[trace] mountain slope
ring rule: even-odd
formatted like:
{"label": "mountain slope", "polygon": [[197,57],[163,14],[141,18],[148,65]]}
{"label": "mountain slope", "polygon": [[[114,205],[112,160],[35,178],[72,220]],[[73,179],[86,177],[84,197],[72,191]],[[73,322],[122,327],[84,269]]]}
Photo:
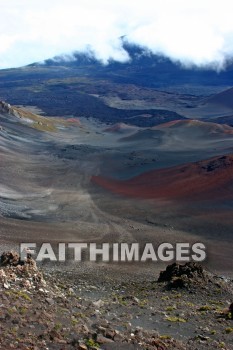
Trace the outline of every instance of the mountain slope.
{"label": "mountain slope", "polygon": [[215,105],[219,105],[225,107],[227,107],[233,109],[233,88],[231,88],[227,90],[213,96],[207,99],[207,103]]}
{"label": "mountain slope", "polygon": [[[223,85],[221,86],[233,85],[233,62],[229,61],[225,70],[218,72],[212,69],[205,68],[187,67],[182,66],[179,62],[173,62],[168,58],[160,55],[156,55],[144,48],[133,44],[129,44],[123,37],[123,47],[131,58],[130,62],[122,63],[111,60],[108,65],[103,65],[95,59],[94,55],[91,52],[84,54],[77,52],[74,56],[75,60],[72,62],[65,61],[62,57],[58,57],[54,60],[50,59],[45,62],[48,66],[60,66],[73,67],[81,69],[85,69],[86,74],[90,74],[93,76],[110,79],[115,82],[130,83],[140,86],[152,88],[155,87],[169,87],[181,85],[212,86]],[[39,64],[34,64],[35,66]]]}
{"label": "mountain slope", "polygon": [[92,180],[94,183],[115,193],[126,196],[142,198],[173,199],[182,199],[191,200],[196,199],[200,200],[203,199],[214,199],[233,198],[232,179],[233,181],[233,155],[226,155],[228,156],[216,157],[203,161],[165,169],[154,170],[140,175],[128,180],[122,181],[110,179],[98,176],[93,177]]}
{"label": "mountain slope", "polygon": [[151,126],[172,120],[186,118],[219,117],[232,115],[232,108],[228,107],[226,111],[219,108],[217,113],[205,96],[213,95],[222,91],[233,85],[233,66],[230,61],[226,70],[218,73],[209,69],[184,68],[180,64],[172,62],[167,58],[152,54],[139,47],[124,43],[124,47],[128,52],[131,58],[130,62],[122,63],[112,61],[107,65],[103,65],[90,54],[84,54],[76,53],[73,62],[58,58],[41,63],[35,63],[26,67],[4,70],[0,70],[0,98],[14,105],[37,106],[48,116],[71,116],[95,118],[106,123],[125,123],[140,126]]}

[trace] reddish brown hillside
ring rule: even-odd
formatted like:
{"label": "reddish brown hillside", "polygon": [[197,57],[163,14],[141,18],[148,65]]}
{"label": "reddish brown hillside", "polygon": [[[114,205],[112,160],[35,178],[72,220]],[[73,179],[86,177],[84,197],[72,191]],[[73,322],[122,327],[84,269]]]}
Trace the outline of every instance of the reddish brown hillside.
{"label": "reddish brown hillside", "polygon": [[226,155],[228,156],[217,157],[202,161],[164,169],[155,170],[147,172],[128,180],[123,181],[106,178],[100,176],[96,176],[91,179],[96,184],[115,193],[127,196],[140,198],[187,199],[201,199],[226,198],[233,197],[233,155]]}
{"label": "reddish brown hillside", "polygon": [[104,130],[105,132],[118,133],[125,133],[135,131],[137,131],[138,128],[132,125],[128,125],[124,123],[117,123],[109,127]]}
{"label": "reddish brown hillside", "polygon": [[173,128],[180,129],[190,129],[195,130],[200,129],[200,131],[205,132],[207,133],[205,134],[214,134],[218,133],[223,134],[233,134],[233,127],[230,126],[225,124],[218,124],[216,123],[203,121],[199,120],[190,119],[188,120],[176,120],[161,124],[151,128],[154,129],[175,129]]}

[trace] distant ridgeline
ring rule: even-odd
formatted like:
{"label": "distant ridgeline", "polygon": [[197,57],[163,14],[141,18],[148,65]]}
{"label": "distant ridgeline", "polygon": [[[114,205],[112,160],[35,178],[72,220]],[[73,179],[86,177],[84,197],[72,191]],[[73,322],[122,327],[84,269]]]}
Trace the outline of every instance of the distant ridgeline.
{"label": "distant ridgeline", "polygon": [[[0,70],[0,99],[15,105],[36,106],[43,110],[47,116],[71,116],[96,118],[102,122],[114,124],[120,122],[144,127],[148,127],[178,119],[185,119],[185,114],[174,110],[165,103],[164,106],[147,109],[145,105],[137,110],[137,105],[126,107],[113,106],[105,101],[104,98],[120,97],[124,101],[140,98],[140,89],[147,94],[148,102],[150,98],[149,93],[158,89],[173,93],[189,94],[201,96],[213,94],[224,90],[233,85],[233,65],[230,61],[225,71],[217,72],[211,69],[184,68],[181,64],[173,62],[167,58],[153,54],[144,48],[129,44],[123,39],[123,46],[131,58],[130,62],[122,63],[111,60],[108,65],[104,65],[95,58],[92,52],[86,53],[74,53],[74,61],[59,56],[41,63],[35,63],[21,68]],[[137,88],[137,95],[134,96],[133,86]],[[121,92],[121,86],[125,88]]]}
{"label": "distant ridgeline", "polygon": [[[110,60],[108,65],[104,65],[96,59],[93,52],[82,53],[78,52],[73,55],[74,59],[73,61],[65,59],[61,56],[46,60],[44,64],[47,66],[63,66],[84,68],[88,74],[98,77],[111,77],[112,81],[120,83],[130,83],[146,87],[154,88],[169,87],[180,85],[215,86],[233,86],[233,60],[229,59],[226,63],[226,69],[221,71],[214,70],[214,67],[206,67],[200,68],[192,66],[184,67],[180,62],[174,62],[170,59],[161,55],[156,55],[152,53],[147,49],[139,46],[127,43],[123,38],[123,47],[128,53],[131,59],[129,62],[122,63],[112,60]],[[37,66],[42,64],[35,63],[30,66]]]}

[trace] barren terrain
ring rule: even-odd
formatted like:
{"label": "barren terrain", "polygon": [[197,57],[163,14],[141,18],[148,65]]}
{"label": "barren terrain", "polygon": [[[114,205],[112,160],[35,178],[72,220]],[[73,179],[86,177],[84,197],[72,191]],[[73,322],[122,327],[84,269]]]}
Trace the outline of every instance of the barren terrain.
{"label": "barren terrain", "polygon": [[[0,183],[1,187],[1,199],[0,203],[1,221],[0,234],[3,248],[18,247],[18,242],[114,242],[141,243],[150,242],[157,245],[165,241],[172,242],[204,242],[207,248],[207,267],[224,275],[232,275],[232,183],[232,144],[233,130],[230,126],[194,121],[176,121],[150,128],[131,127],[121,124],[111,127],[96,120],[83,118],[46,118],[33,113],[24,108],[12,107],[2,102],[1,107],[0,153],[1,159]],[[160,264],[148,264],[148,266],[137,266],[144,271],[149,271],[153,274],[161,268]],[[136,268],[128,263],[125,267],[112,264],[112,269],[117,273],[123,268],[134,273]]]}

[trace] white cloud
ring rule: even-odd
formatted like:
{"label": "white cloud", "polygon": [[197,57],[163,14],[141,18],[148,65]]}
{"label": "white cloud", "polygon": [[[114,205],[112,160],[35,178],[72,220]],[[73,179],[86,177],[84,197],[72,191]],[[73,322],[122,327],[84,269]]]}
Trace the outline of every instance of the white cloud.
{"label": "white cloud", "polygon": [[233,55],[233,23],[232,19],[233,7],[232,0],[188,0],[123,0],[52,0],[48,1],[42,0],[0,0],[1,11],[0,30],[0,68],[20,66],[62,54],[70,54],[74,51],[81,50],[91,47],[97,57],[106,62],[110,57],[123,62],[129,58],[121,45],[120,36],[126,35],[128,41],[145,46],[155,53],[162,53],[175,60],[179,60],[185,64],[193,64],[200,65],[213,64],[221,68],[224,64],[225,58]]}

